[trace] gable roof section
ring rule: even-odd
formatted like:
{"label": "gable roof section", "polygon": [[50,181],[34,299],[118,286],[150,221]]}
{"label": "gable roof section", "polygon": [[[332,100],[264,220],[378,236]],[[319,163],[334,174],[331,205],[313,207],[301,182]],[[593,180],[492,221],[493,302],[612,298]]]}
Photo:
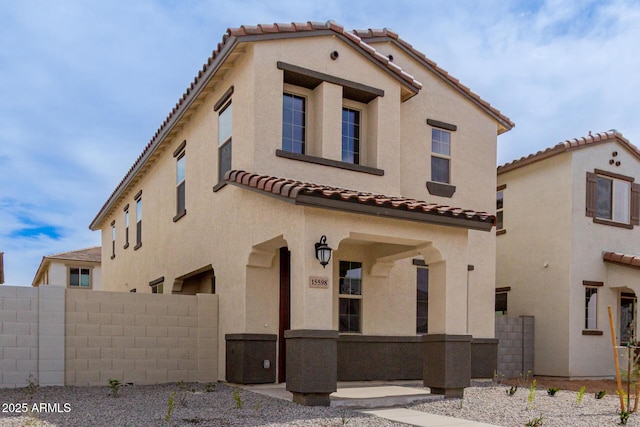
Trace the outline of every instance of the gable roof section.
{"label": "gable roof section", "polygon": [[32,286],[37,286],[36,283],[41,275],[45,272],[52,260],[65,261],[88,262],[101,263],[101,246],[72,251],[55,254],[43,257],[34,277],[32,284]]}
{"label": "gable roof section", "polygon": [[490,231],[495,222],[495,216],[487,213],[435,204],[408,198],[373,194],[352,190],[264,175],[255,174],[238,170],[232,170],[225,173],[225,181],[231,184],[300,205],[372,215],[397,219],[424,222],[432,224]]}
{"label": "gable roof section", "polygon": [[136,176],[144,171],[145,166],[159,146],[204,89],[234,49],[239,43],[275,39],[315,36],[332,35],[337,36],[360,52],[377,66],[401,83],[406,89],[415,94],[422,88],[422,84],[396,64],[389,60],[387,56],[381,54],[374,48],[363,41],[360,37],[353,33],[345,30],[342,26],[332,21],[322,23],[310,22],[300,23],[247,26],[235,28],[229,28],[216,48],[146,146],[100,210],[89,226],[90,230],[97,230],[116,202]]}
{"label": "gable roof section", "polygon": [[637,269],[640,269],[640,256],[626,254],[618,252],[610,252],[604,251],[602,254],[603,261]]}
{"label": "gable roof section", "polygon": [[397,46],[419,62],[429,70],[452,87],[477,106],[495,119],[500,124],[498,134],[503,133],[515,127],[515,124],[506,116],[466,86],[462,84],[459,80],[449,74],[436,63],[428,58],[421,52],[416,49],[409,43],[399,37],[400,36],[389,28],[379,29],[355,30],[352,32],[358,36],[365,42],[369,43],[382,42],[390,42]]}
{"label": "gable roof section", "polygon": [[583,137],[567,140],[549,148],[502,165],[497,168],[497,174],[499,175],[560,154],[612,141],[617,141],[632,154],[640,160],[640,150],[615,130],[593,134]]}

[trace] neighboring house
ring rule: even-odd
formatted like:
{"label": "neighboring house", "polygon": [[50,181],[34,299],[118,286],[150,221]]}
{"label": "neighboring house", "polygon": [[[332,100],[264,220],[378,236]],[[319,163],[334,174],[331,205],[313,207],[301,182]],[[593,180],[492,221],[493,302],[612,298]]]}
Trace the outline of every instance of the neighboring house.
{"label": "neighboring house", "polygon": [[639,199],[640,151],[615,130],[562,142],[551,148],[498,167],[497,305],[496,310],[510,316],[530,315],[535,317],[535,349],[534,374],[539,375],[571,377],[604,377],[615,374],[607,306],[612,308],[618,342],[626,343],[636,326],[636,299],[640,289],[640,207]]}
{"label": "neighboring house", "polygon": [[[497,135],[511,129],[514,123],[389,30],[348,32],[334,22],[232,28],[89,226],[102,232],[104,290],[191,294],[211,291],[219,295],[219,380],[242,383],[286,382],[297,403],[325,405],[338,380],[423,378],[434,392],[459,396],[471,376],[492,376],[498,347],[494,335],[495,236],[494,226],[495,174]],[[330,247],[334,251],[325,267],[319,261]]]}
{"label": "neighboring house", "polygon": [[101,290],[101,247],[90,248],[56,254],[43,257],[31,286],[49,285],[64,286],[70,288]]}

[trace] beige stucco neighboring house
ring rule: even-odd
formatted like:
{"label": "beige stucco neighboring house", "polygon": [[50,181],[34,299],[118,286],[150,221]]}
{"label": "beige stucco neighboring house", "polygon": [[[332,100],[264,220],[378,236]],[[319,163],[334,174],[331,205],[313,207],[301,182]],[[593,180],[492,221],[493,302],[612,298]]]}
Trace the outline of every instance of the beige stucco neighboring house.
{"label": "beige stucco neighboring house", "polygon": [[63,286],[68,288],[101,290],[101,246],[88,248],[55,254],[43,257],[32,282],[32,286],[49,285]]}
{"label": "beige stucco neighboring house", "polygon": [[[348,31],[333,22],[247,26],[228,30],[215,51],[89,226],[102,232],[102,287],[106,290],[188,294],[213,292],[219,296],[219,337],[219,379],[237,383],[286,383],[297,403],[325,405],[338,380],[422,379],[434,392],[459,396],[471,376],[491,376],[495,368],[497,343],[494,337],[496,136],[512,128],[514,123],[389,30]],[[323,266],[321,253],[332,248],[331,259]]]}
{"label": "beige stucco neighboring house", "polygon": [[510,316],[535,316],[534,371],[537,375],[572,377],[609,377],[615,374],[607,307],[612,307],[617,343],[626,343],[637,324],[636,299],[640,289],[640,235],[640,205],[639,201],[640,151],[619,133],[613,130],[565,141],[545,150],[498,167],[497,290],[501,304],[500,311]]}

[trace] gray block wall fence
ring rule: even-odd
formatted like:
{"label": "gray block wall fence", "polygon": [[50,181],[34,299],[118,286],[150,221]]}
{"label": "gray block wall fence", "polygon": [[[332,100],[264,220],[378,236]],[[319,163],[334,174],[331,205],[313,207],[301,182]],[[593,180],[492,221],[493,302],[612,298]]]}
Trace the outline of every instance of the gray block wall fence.
{"label": "gray block wall fence", "polygon": [[147,384],[182,381],[217,382],[218,350],[218,295],[198,294],[193,296],[144,294],[94,291],[43,285],[36,288],[28,287],[0,286],[0,387],[24,387],[32,380],[42,385],[106,385],[109,379],[117,379],[124,383]]}
{"label": "gray block wall fence", "polygon": [[518,378],[522,375],[525,376],[530,372],[531,375],[535,374],[534,369],[534,316],[528,316],[513,317],[503,316],[497,316],[495,322],[495,335],[498,340],[499,338],[497,372],[498,378]]}

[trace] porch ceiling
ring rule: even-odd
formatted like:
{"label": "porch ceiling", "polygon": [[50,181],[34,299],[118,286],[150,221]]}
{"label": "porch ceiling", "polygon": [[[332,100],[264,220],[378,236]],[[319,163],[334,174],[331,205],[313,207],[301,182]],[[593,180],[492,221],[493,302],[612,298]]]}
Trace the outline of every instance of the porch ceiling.
{"label": "porch ceiling", "polygon": [[316,207],[404,220],[415,221],[447,226],[488,231],[492,228],[495,222],[495,216],[487,213],[435,204],[408,198],[373,194],[319,184],[302,182],[289,179],[257,174],[232,169],[225,174],[225,181],[230,184],[251,190],[299,205]]}

